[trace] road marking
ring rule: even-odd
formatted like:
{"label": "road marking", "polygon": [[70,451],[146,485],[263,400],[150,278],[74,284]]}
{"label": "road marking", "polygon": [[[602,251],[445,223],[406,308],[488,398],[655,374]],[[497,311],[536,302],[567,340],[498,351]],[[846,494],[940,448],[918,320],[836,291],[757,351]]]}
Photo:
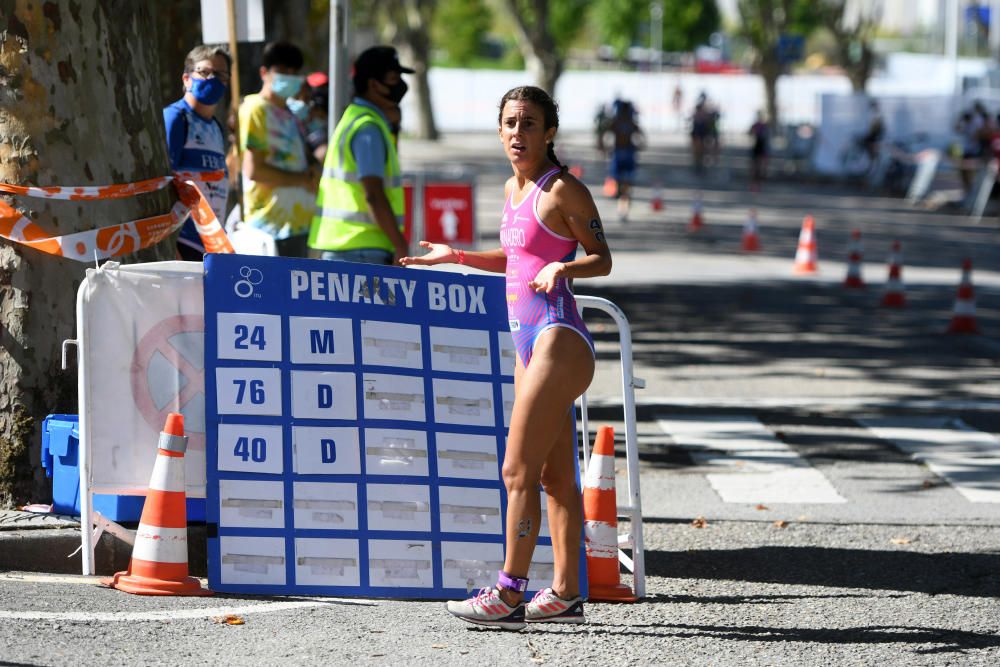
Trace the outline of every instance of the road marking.
{"label": "road marking", "polygon": [[244,615],[258,613],[269,613],[321,606],[328,604],[363,604],[359,602],[335,599],[303,600],[264,603],[252,605],[203,608],[169,609],[141,612],[65,612],[19,611],[0,610],[0,619],[27,620],[79,621],[119,622],[193,619],[231,615]]}
{"label": "road marking", "polygon": [[695,462],[725,468],[727,472],[706,474],[706,478],[725,503],[841,503],[846,502],[823,475],[787,445],[778,440],[757,418],[741,416],[710,415],[701,417],[673,416],[657,419],[658,424],[678,445],[696,449],[690,453]]}
{"label": "road marking", "polygon": [[[889,397],[800,397],[744,398],[702,397],[689,398],[672,396],[644,396],[636,398],[636,407],[651,407],[663,410],[693,408],[737,409],[742,410],[796,408],[864,408],[869,411],[879,409],[913,410],[946,412],[959,411],[1000,411],[1000,400],[994,399],[972,400],[899,400]],[[588,398],[588,405],[593,408],[621,408],[624,402],[619,398]]]}
{"label": "road marking", "polygon": [[66,576],[39,574],[11,573],[0,573],[0,581],[17,581],[31,583],[47,583],[70,584],[99,585],[104,577],[96,576],[84,576],[80,575]]}
{"label": "road marking", "polygon": [[900,417],[880,419],[857,419],[878,437],[890,441],[898,448],[929,468],[952,485],[965,499],[975,503],[1000,503],[1000,440],[995,435],[974,429],[959,418],[937,417]]}

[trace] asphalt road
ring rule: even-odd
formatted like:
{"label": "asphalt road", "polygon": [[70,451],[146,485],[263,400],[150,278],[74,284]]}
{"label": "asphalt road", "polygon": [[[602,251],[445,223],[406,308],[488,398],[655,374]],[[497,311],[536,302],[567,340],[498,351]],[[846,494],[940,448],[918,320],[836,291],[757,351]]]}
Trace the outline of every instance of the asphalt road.
{"label": "asphalt road", "polygon": [[[684,153],[672,138],[647,151],[632,217],[626,224],[615,219],[613,202],[598,196],[617,261],[612,277],[577,285],[577,292],[607,297],[622,307],[631,322],[636,372],[648,384],[637,396],[648,598],[633,605],[588,604],[588,624],[581,627],[532,627],[518,634],[470,629],[447,615],[440,602],[222,596],[194,599],[139,598],[99,587],[93,579],[0,573],[0,662],[43,665],[144,663],[149,664],[465,664],[477,662],[521,664],[862,665],[994,665],[1000,663],[1000,381],[1000,250],[995,219],[976,224],[951,212],[915,210],[896,199],[796,177],[766,185],[758,195],[747,192],[742,151],[727,153],[725,167],[700,180],[686,170]],[[505,169],[495,137],[452,137],[440,145],[403,141],[404,168],[460,166],[478,173],[477,207],[484,245],[494,244]],[[620,453],[624,450],[616,333],[609,319],[590,319],[598,347],[598,374],[591,391],[591,423],[616,425]],[[958,264],[967,254],[975,259],[980,337],[945,336],[958,278]],[[878,307],[888,244],[898,237],[905,247],[908,307],[898,311]],[[805,279],[790,273],[800,223],[806,212],[817,217],[821,272]],[[843,290],[847,237],[854,225],[865,232],[867,291]],[[586,136],[561,138],[560,155],[584,167],[584,177],[597,193],[603,172]],[[751,257],[739,252],[739,232],[750,205],[758,210],[764,251]],[[692,199],[701,192],[708,226],[697,236],[684,231]],[[647,202],[655,182],[661,185],[667,209],[654,213]],[[243,620],[240,626],[218,621],[229,613]],[[624,459],[619,459],[619,492],[623,493]]]}

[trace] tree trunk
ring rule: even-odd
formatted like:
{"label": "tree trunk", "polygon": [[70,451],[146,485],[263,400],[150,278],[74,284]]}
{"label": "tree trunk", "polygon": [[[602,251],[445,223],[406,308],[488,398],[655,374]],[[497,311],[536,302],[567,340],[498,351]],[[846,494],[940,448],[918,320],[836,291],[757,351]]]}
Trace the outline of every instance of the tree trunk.
{"label": "tree trunk", "polygon": [[[77,0],[73,2],[39,2],[17,0],[0,3],[0,159],[0,183],[44,185],[95,185],[131,182],[169,173],[158,85],[155,31],[147,4],[123,0]],[[60,371],[61,340],[75,337],[75,294],[87,265],[0,240],[0,507],[49,496],[39,465],[41,419],[50,412],[75,412],[75,373]],[[16,198],[14,204],[50,234],[59,235],[166,212],[175,195],[168,191],[117,201],[77,202]],[[138,254],[143,259],[165,259],[175,255],[171,239]]]}
{"label": "tree trunk", "polygon": [[430,39],[429,34],[435,6],[434,0],[403,0],[401,10],[401,23],[399,34],[403,42],[402,48],[403,62],[415,70],[415,82],[414,93],[416,97],[418,113],[416,137],[421,139],[437,141],[439,134],[434,118],[428,73],[430,60]]}
{"label": "tree trunk", "polygon": [[548,27],[548,0],[531,0],[532,17],[527,16],[520,10],[517,0],[508,0],[506,6],[514,21],[518,34],[518,43],[528,71],[538,86],[554,96],[556,84],[564,69],[564,62],[558,51],[555,41]]}
{"label": "tree trunk", "polygon": [[179,99],[182,95],[182,77],[185,57],[193,48],[202,43],[202,35],[200,15],[200,0],[173,0],[165,3],[156,3],[151,11],[155,18],[154,25],[157,39],[159,68],[158,83],[160,105],[165,106]]}
{"label": "tree trunk", "polygon": [[780,129],[780,119],[778,114],[777,95],[777,82],[782,70],[781,65],[775,60],[764,59],[760,64],[760,72],[764,82],[767,108],[768,119],[773,132],[778,133]]}

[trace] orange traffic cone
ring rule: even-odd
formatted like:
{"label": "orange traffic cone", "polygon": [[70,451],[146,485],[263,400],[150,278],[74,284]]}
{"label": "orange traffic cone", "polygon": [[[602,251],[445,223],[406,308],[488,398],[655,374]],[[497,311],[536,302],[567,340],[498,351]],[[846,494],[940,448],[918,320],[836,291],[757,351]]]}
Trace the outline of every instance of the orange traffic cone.
{"label": "orange traffic cone", "polygon": [[184,461],[188,438],[184,435],[183,416],[177,413],[170,413],[159,439],[157,455],[134,544],[132,556],[128,570],[116,573],[112,579],[103,581],[106,585],[129,593],[149,595],[204,596],[214,594],[210,590],[202,588],[199,579],[188,576],[188,555]]}
{"label": "orange traffic cone", "polygon": [[652,192],[651,207],[653,211],[661,211],[663,208],[662,189],[658,182],[654,184]]}
{"label": "orange traffic cone", "polygon": [[760,249],[760,245],[758,231],[757,214],[755,209],[751,209],[746,220],[743,228],[742,241],[742,250],[745,252],[755,252]]}
{"label": "orange traffic cone", "polygon": [[976,316],[976,307],[973,286],[971,278],[972,262],[967,257],[962,264],[962,276],[953,309],[953,317],[946,333],[953,334],[974,334],[979,332]]}
{"label": "orange traffic cone", "polygon": [[862,268],[863,246],[861,239],[861,231],[858,229],[854,229],[851,234],[851,240],[849,244],[849,255],[847,273],[843,286],[849,288],[862,289],[866,287],[862,277]]}
{"label": "orange traffic cone", "polygon": [[588,577],[589,599],[595,601],[608,601],[631,602],[638,600],[631,589],[620,582],[619,571],[617,522],[617,504],[615,486],[614,432],[610,426],[604,426],[599,429],[585,474],[583,495],[585,520],[584,524]]}
{"label": "orange traffic cone", "polygon": [[901,245],[898,240],[893,242],[892,249],[889,260],[889,272],[884,294],[881,303],[882,307],[889,307],[900,308],[905,306],[905,298],[904,287],[901,276],[902,266],[902,260]]}
{"label": "orange traffic cone", "polygon": [[702,202],[700,196],[694,200],[692,207],[692,216],[686,231],[690,233],[695,233],[700,231],[704,226],[702,214]]}
{"label": "orange traffic cone", "polygon": [[798,243],[794,266],[794,272],[800,274],[812,274],[817,272],[817,261],[818,257],[817,242],[815,232],[815,223],[814,218],[810,215],[806,215],[803,221]]}

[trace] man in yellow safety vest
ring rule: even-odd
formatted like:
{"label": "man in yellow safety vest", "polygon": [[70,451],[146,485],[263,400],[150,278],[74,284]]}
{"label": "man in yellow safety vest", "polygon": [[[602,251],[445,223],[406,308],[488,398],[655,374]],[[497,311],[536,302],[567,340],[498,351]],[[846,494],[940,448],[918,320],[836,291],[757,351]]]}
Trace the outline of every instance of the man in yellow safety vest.
{"label": "man in yellow safety vest", "polygon": [[409,88],[400,75],[415,71],[400,65],[395,48],[376,45],[360,54],[354,64],[353,83],[356,95],[344,112],[329,142],[317,201],[317,210],[310,229],[309,246],[321,252],[321,258],[391,265],[408,254],[408,246],[402,232],[404,220],[404,197],[399,162],[389,118],[398,118],[399,102]]}

